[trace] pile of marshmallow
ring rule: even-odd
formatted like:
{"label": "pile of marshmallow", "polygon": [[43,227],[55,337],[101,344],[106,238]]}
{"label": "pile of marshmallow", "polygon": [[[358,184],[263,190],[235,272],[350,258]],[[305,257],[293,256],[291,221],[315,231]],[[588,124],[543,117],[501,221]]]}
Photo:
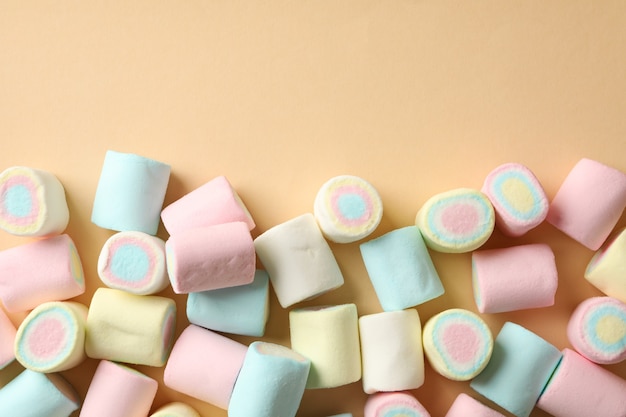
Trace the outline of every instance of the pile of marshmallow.
{"label": "pile of marshmallow", "polygon": [[[200,417],[192,407],[176,401],[150,413],[159,383],[128,364],[163,367],[166,387],[225,409],[231,417],[295,417],[305,389],[334,388],[361,380],[367,397],[364,417],[431,416],[410,391],[423,385],[426,359],[435,371],[451,380],[468,382],[477,393],[518,417],[528,417],[535,406],[557,417],[626,416],[626,381],[597,364],[613,364],[626,359],[626,231],[610,236],[626,205],[626,174],[599,162],[583,158],[573,168],[550,203],[534,173],[519,163],[502,164],[488,175],[481,190],[459,188],[433,196],[418,211],[414,225],[397,229],[360,244],[361,256],[383,312],[358,317],[356,304],[295,308],[289,312],[291,347],[258,340],[247,346],[230,338],[228,334],[262,337],[269,316],[269,283],[283,309],[340,287],[345,280],[327,241],[343,244],[364,240],[378,227],[384,210],[378,191],[365,179],[349,175],[333,177],[320,187],[312,211],[275,226],[253,239],[254,220],[225,176],[217,177],[163,208],[171,168],[166,164],[137,155],[108,151],[104,161],[92,210],[92,223],[115,232],[101,248],[97,272],[104,286],[96,290],[89,306],[69,300],[85,292],[85,280],[79,254],[66,229],[69,217],[64,188],[52,173],[28,167],[11,167],[0,174],[0,228],[11,234],[38,238],[0,253],[0,299],[8,312],[29,312],[17,329],[0,308],[0,370],[15,359],[26,369],[0,390],[0,415],[66,417],[79,408],[82,417]],[[495,338],[479,314],[457,308],[441,311],[422,325],[416,307],[445,293],[429,252],[472,253],[473,296],[480,314],[553,306],[558,280],[555,257],[549,245],[537,243],[480,251],[496,226],[505,236],[521,236],[545,220],[596,253],[584,277],[607,295],[584,300],[572,313],[567,331],[573,349],[560,350],[520,325],[507,321]],[[87,356],[100,361],[83,401],[59,372],[78,366]],[[503,415],[469,395],[459,394],[445,417],[495,417]],[[176,302],[157,294],[169,286],[177,294],[187,294],[186,314],[189,322],[176,341]],[[156,236],[160,220],[170,236],[166,242]],[[257,256],[265,269],[257,269]]]}

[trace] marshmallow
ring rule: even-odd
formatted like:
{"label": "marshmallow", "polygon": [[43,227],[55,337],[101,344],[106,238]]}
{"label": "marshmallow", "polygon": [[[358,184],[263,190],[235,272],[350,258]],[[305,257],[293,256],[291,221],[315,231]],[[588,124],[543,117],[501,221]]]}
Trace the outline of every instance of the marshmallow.
{"label": "marshmallow", "polygon": [[369,276],[383,310],[388,311],[400,310],[418,305],[440,296],[444,293],[444,289],[418,228],[414,225],[389,232],[384,235],[360,245],[361,254]]}
{"label": "marshmallow", "polygon": [[168,387],[190,396],[212,404],[223,409],[227,409],[237,377],[243,363],[247,350],[245,345],[213,332],[194,325],[189,325],[182,333],[175,344],[164,371],[164,383]]}
{"label": "marshmallow", "polygon": [[495,340],[492,356],[485,369],[469,384],[474,390],[518,417],[528,417],[562,356],[559,350],[540,337],[519,325],[510,322],[506,322]]}
{"label": "marshmallow", "polygon": [[255,224],[248,210],[225,176],[218,176],[164,208],[160,215],[166,229],[171,236],[192,229],[199,228],[234,222],[245,222],[249,230],[254,229]]}
{"label": "marshmallow", "polygon": [[186,311],[189,322],[196,325],[217,331],[234,334],[260,337],[264,335],[269,313],[269,278],[265,270],[256,270],[253,283],[240,286],[201,292],[189,293],[186,306]]}
{"label": "marshmallow", "polygon": [[62,377],[56,374],[44,374],[26,369],[0,390],[0,415],[9,417],[67,417],[80,407],[80,398],[72,386]]}
{"label": "marshmallow", "polygon": [[328,244],[324,238],[312,214],[308,213],[273,227],[256,238],[254,244],[258,256],[268,273],[279,302],[282,307],[286,308],[299,302],[313,298],[339,287],[345,282],[336,260]]}
{"label": "marshmallow", "polygon": [[348,413],[343,413],[341,414],[334,415],[332,416],[328,416],[331,417],[353,417],[352,414]]}
{"label": "marshmallow", "polygon": [[310,361],[292,350],[282,346],[271,343],[257,341],[252,343],[248,349],[240,372],[236,382],[228,408],[228,417],[295,417],[303,395],[310,367]]}
{"label": "marshmallow", "polygon": [[421,207],[416,216],[416,223],[428,247],[439,252],[452,253],[461,253],[473,251],[483,245],[492,234],[495,223],[495,215],[493,206],[487,197],[481,191],[465,188],[459,188],[433,196]]}
{"label": "marshmallow", "polygon": [[108,287],[122,290],[139,295],[148,295],[157,293],[165,289],[170,283],[167,274],[165,256],[165,242],[159,238],[140,232],[129,231],[116,233],[106,241],[100,253],[98,261],[98,274],[103,283]]}
{"label": "marshmallow", "polygon": [[292,310],[289,314],[291,345],[292,349],[306,357],[312,362],[307,382],[306,388],[332,388],[348,384],[357,381],[361,378],[361,359],[359,338],[357,309],[355,304],[343,304],[345,305],[306,308]]}
{"label": "marshmallow", "polygon": [[548,245],[540,243],[523,245],[511,247],[477,251],[472,254],[472,277],[474,296],[478,310],[482,313],[498,313],[526,309],[553,306],[558,283],[558,275],[553,251]]}
{"label": "marshmallow", "polygon": [[626,251],[626,229],[622,229],[619,233],[605,243],[601,249],[592,257],[585,271],[584,276],[590,283],[606,294],[622,301],[626,303],[626,281],[624,277],[626,273],[626,257],[623,256]]}
{"label": "marshmallow", "polygon": [[362,379],[364,392],[370,394],[380,391],[399,391],[419,388],[424,382],[424,359],[421,336],[421,325],[419,315],[415,309],[404,310],[367,315],[359,318],[359,325],[361,344],[362,366]]}
{"label": "marshmallow", "polygon": [[445,417],[469,417],[467,416],[476,417],[505,417],[504,415],[486,406],[475,399],[464,393],[460,393],[456,398],[451,407],[448,411]]}
{"label": "marshmallow", "polygon": [[201,417],[199,413],[194,409],[190,406],[186,404],[178,402],[174,402],[159,408],[156,412],[150,415],[150,417]]}
{"label": "marshmallow", "polygon": [[481,190],[490,200],[494,208],[496,225],[503,234],[513,237],[520,236],[542,223],[548,214],[549,203],[542,186],[533,173],[524,165],[517,163],[507,163],[499,166],[489,173],[485,180]]}
{"label": "marshmallow", "polygon": [[0,297],[7,311],[14,312],[30,310],[42,303],[49,301],[56,301],[69,299],[84,293],[85,285],[82,264],[72,239],[65,234],[31,242],[5,250],[0,252]]}
{"label": "marshmallow", "polygon": [[622,417],[626,415],[626,381],[607,370],[589,361],[575,352],[567,348],[562,351],[563,357],[537,403],[537,407],[549,413],[555,417],[587,417],[591,416],[614,417]]}
{"label": "marshmallow", "polygon": [[368,182],[360,177],[349,175],[342,175],[330,179],[322,185],[316,196],[314,203],[314,215],[325,237],[336,243],[350,243],[364,238],[372,233],[378,226],[382,218],[383,210],[382,201],[376,189]]}
{"label": "marshmallow", "polygon": [[14,344],[17,330],[11,321],[2,309],[0,307],[0,370],[7,366],[9,364],[15,359],[14,350]]}
{"label": "marshmallow", "polygon": [[170,166],[164,163],[137,155],[112,151],[107,151],[104,161],[94,200],[91,221],[102,228],[118,231],[140,231],[148,234],[155,235],[159,226],[160,215],[170,175]]}
{"label": "marshmallow", "polygon": [[105,360],[101,360],[89,386],[80,415],[82,417],[109,417],[113,416],[136,417],[146,417],[149,412],[157,391],[158,385],[157,381],[129,367]]}
{"label": "marshmallow", "polygon": [[392,393],[380,393],[369,396],[365,404],[364,417],[430,417],[430,414],[416,398],[407,392],[394,392]]}
{"label": "marshmallow", "polygon": [[181,294],[193,292],[198,292],[249,284],[254,280],[256,260],[253,241],[246,224],[242,222],[234,222],[207,227],[187,230],[170,237],[166,243],[166,250],[167,268],[172,287],[175,293]]}
{"label": "marshmallow", "polygon": [[52,173],[26,167],[18,166],[7,169],[0,174],[0,228],[13,235],[45,237],[60,234],[66,229],[69,221],[69,212],[63,187],[61,183]]}
{"label": "marshmallow", "polygon": [[618,363],[626,359],[626,305],[620,301],[610,297],[592,297],[580,303],[571,316],[567,328],[567,335],[570,342],[576,351],[586,358],[596,363],[603,364],[611,364]]}
{"label": "marshmallow", "polygon": [[460,381],[465,381],[473,378],[482,371],[490,359],[493,347],[493,338],[487,325],[479,316],[467,310],[459,309],[449,309],[430,318],[423,327],[423,346],[426,357],[435,371],[448,379]]}
{"label": "marshmallow", "polygon": [[156,296],[142,296],[131,294],[120,290],[105,288],[98,288],[92,299],[87,319],[87,331],[85,345],[86,355],[92,358],[152,366],[163,366],[166,362],[171,349],[175,330],[176,314],[176,304],[172,299]]}
{"label": "marshmallow", "polygon": [[620,171],[596,161],[584,158],[577,163],[567,176],[551,202],[546,220],[558,229],[590,249],[597,250],[607,238],[619,219],[626,204],[626,175]]}
{"label": "marshmallow", "polygon": [[25,368],[42,373],[57,372],[73,368],[82,362],[85,358],[84,348],[86,321],[88,309],[85,305],[75,302],[48,302],[40,305],[30,312],[20,325],[18,329],[15,341],[15,357]]}

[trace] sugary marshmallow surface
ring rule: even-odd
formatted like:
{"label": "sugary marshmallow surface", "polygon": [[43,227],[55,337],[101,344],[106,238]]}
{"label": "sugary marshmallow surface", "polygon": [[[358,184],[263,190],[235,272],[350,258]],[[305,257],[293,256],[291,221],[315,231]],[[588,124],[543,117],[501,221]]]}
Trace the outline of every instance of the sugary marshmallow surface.
{"label": "sugary marshmallow surface", "polygon": [[4,311],[0,307],[0,370],[7,366],[9,364],[15,359],[14,348],[15,338],[17,331],[14,325]]}
{"label": "sugary marshmallow surface", "polygon": [[589,262],[584,275],[587,281],[606,294],[622,301],[626,303],[626,281],[624,277],[626,274],[626,247],[626,229],[622,229],[606,242],[596,253]]}
{"label": "sugary marshmallow surface", "polygon": [[430,417],[430,415],[420,402],[411,394],[407,392],[394,392],[390,393],[378,393],[369,396],[366,402],[364,410],[364,417],[401,417],[405,416],[416,417]]}
{"label": "sugary marshmallow surface", "polygon": [[154,413],[149,416],[151,417],[201,417],[199,413],[189,405],[179,402],[174,402],[165,405],[161,407]]}
{"label": "sugary marshmallow surface", "polygon": [[464,393],[460,393],[457,397],[448,411],[445,417],[505,417],[504,415],[488,407],[477,400]]}

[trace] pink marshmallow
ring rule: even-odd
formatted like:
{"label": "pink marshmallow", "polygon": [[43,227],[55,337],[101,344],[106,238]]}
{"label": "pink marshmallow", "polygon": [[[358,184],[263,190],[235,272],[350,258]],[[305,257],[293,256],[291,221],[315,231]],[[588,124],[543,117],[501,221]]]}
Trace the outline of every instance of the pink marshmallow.
{"label": "pink marshmallow", "polygon": [[464,393],[460,393],[457,397],[450,408],[445,417],[469,417],[467,416],[476,417],[504,417],[504,415],[488,407],[477,400]]}
{"label": "pink marshmallow", "polygon": [[0,307],[0,371],[15,359],[14,350],[14,344],[17,332],[16,328],[2,309]]}
{"label": "pink marshmallow", "polygon": [[430,417],[429,413],[423,406],[414,396],[407,392],[390,392],[386,393],[377,393],[369,396],[365,404],[364,413],[364,417],[379,417],[403,415],[418,417]]}

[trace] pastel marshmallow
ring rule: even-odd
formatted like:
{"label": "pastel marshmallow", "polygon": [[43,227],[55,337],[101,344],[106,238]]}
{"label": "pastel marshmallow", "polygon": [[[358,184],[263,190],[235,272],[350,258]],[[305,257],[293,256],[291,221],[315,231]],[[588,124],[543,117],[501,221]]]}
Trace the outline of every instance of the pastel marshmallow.
{"label": "pastel marshmallow", "polygon": [[157,411],[150,415],[150,417],[201,417],[199,413],[195,409],[188,405],[180,402],[173,402],[160,407]]}
{"label": "pastel marshmallow", "polygon": [[142,232],[129,231],[116,233],[105,242],[99,256],[97,265],[99,278],[107,287],[121,290],[140,295],[149,295],[157,293],[168,287],[170,283],[167,273],[165,251],[165,243],[162,239]]}
{"label": "pastel marshmallow", "polygon": [[256,341],[251,344],[247,350],[241,370],[235,384],[228,408],[228,417],[295,417],[303,395],[310,367],[310,360],[286,347],[271,343]]}
{"label": "pastel marshmallow", "polygon": [[80,413],[80,417],[109,417],[113,416],[136,417],[146,417],[149,413],[158,388],[158,382],[134,369],[111,361],[103,360],[100,361],[90,384]]}
{"label": "pastel marshmallow", "polygon": [[516,237],[523,235],[543,222],[548,214],[549,202],[542,186],[530,169],[520,163],[507,163],[497,167],[488,174],[481,190],[490,200],[494,208],[496,225],[501,232],[507,236]]}
{"label": "pastel marshmallow", "polygon": [[554,304],[558,283],[558,274],[553,251],[547,244],[539,243],[494,249],[475,251],[472,255],[472,277],[474,296],[479,312],[484,313],[496,313],[551,306]]}
{"label": "pastel marshmallow", "polygon": [[167,270],[174,293],[181,294],[211,290],[249,284],[253,281],[256,267],[256,259],[253,241],[246,224],[242,222],[235,222],[188,230],[172,236],[166,242],[166,247]]}
{"label": "pastel marshmallow", "polygon": [[322,232],[327,239],[337,243],[350,243],[364,238],[371,234],[378,226],[382,218],[383,210],[382,201],[376,189],[368,182],[362,178],[351,175],[342,175],[331,178],[323,184],[316,196],[314,203],[314,214]]}
{"label": "pastel marshmallow", "polygon": [[65,300],[83,294],[85,290],[85,282],[81,260],[72,239],[68,235],[65,234],[34,241],[8,249],[0,251],[0,297],[7,311],[11,312],[28,311],[45,302]]}
{"label": "pastel marshmallow", "polygon": [[403,310],[366,315],[359,318],[359,325],[361,344],[362,366],[362,380],[364,392],[370,394],[381,391],[398,391],[416,389],[424,384],[424,358],[421,335],[421,325],[419,315],[415,309]]}
{"label": "pastel marshmallow", "polygon": [[266,271],[256,270],[254,281],[250,284],[233,287],[201,292],[189,293],[187,298],[186,309],[187,317],[190,323],[216,331],[234,334],[260,337],[264,335],[266,325],[269,315],[269,277]]}
{"label": "pastel marshmallow", "polygon": [[621,362],[626,359],[626,305],[620,301],[611,297],[592,297],[581,302],[573,312],[568,323],[567,330],[568,339],[576,351],[589,360],[601,364],[613,364]]}
{"label": "pastel marshmallow", "polygon": [[470,311],[456,308],[443,311],[430,318],[424,326],[422,337],[424,352],[426,357],[434,370],[448,379],[459,381],[464,381],[474,378],[484,369],[490,359],[493,348],[493,339],[490,329],[480,317]]}
{"label": "pastel marshmallow", "polygon": [[95,195],[91,219],[93,223],[103,228],[118,231],[138,231],[153,235],[157,232],[161,212],[170,175],[170,165],[138,155],[109,150],[106,153]]}
{"label": "pastel marshmallow", "polygon": [[626,281],[624,277],[626,273],[626,257],[623,256],[626,251],[626,229],[623,229],[614,236],[605,242],[599,251],[597,251],[588,264],[584,274],[586,280],[607,295],[626,302]]}
{"label": "pastel marshmallow", "polygon": [[114,289],[104,288],[98,288],[95,293],[91,302],[87,319],[87,331],[85,345],[86,354],[91,358],[159,367],[165,364],[170,353],[174,337],[176,318],[176,304],[172,299],[158,296],[141,296]]}
{"label": "pastel marshmallow", "polygon": [[84,343],[85,345],[86,321],[88,309],[85,305],[75,302],[48,302],[40,305],[30,312],[19,326],[15,341],[15,357],[25,368],[42,373],[58,372],[73,368],[80,364],[85,358]]}
{"label": "pastel marshmallow", "polygon": [[307,382],[306,388],[331,388],[349,384],[361,380],[361,360],[357,309],[355,304],[342,304],[344,305],[303,308],[290,310],[289,317],[291,348],[311,360],[311,366]]}
{"label": "pastel marshmallow", "polygon": [[567,348],[562,351],[563,357],[537,403],[537,407],[555,417],[587,417],[591,416],[614,417],[621,417],[626,415],[626,381],[608,370],[589,361],[577,353]]}
{"label": "pastel marshmallow", "polygon": [[590,159],[582,158],[572,169],[569,173],[552,200],[546,220],[551,224],[575,240],[592,250],[598,250],[617,223],[626,205],[626,174],[616,169]]}
{"label": "pastel marshmallow", "polygon": [[428,247],[436,251],[447,253],[461,253],[473,251],[483,245],[492,234],[495,224],[495,214],[493,206],[485,194],[477,190],[466,188],[459,188],[435,195],[425,202],[416,215],[416,223]]}
{"label": "pastel marshmallow", "polygon": [[177,339],[164,371],[164,382],[166,386],[174,390],[217,406],[223,409],[227,409],[237,377],[241,369],[247,350],[245,345],[206,329],[190,324]]}
{"label": "pastel marshmallow", "polygon": [[81,400],[72,386],[59,374],[45,374],[26,369],[0,390],[0,415],[14,417],[36,417],[40,416],[51,417],[68,417],[80,407]]}
{"label": "pastel marshmallow", "polygon": [[63,186],[54,174],[43,170],[20,166],[16,166],[7,169],[0,173],[0,229],[17,236],[28,236],[45,237],[61,234],[67,227],[69,220],[69,211]]}
{"label": "pastel marshmallow", "polygon": [[302,301],[314,298],[342,286],[344,282],[343,275],[331,250],[317,224],[313,214],[307,213],[275,226],[263,233],[254,240],[254,245],[258,256],[268,273],[280,305],[285,308]]}
{"label": "pastel marshmallow", "polygon": [[15,339],[17,331],[14,325],[1,307],[0,310],[0,370],[7,366],[15,359],[14,348]]}
{"label": "pastel marshmallow", "polygon": [[467,416],[476,417],[506,417],[497,411],[490,408],[465,393],[461,393],[456,398],[452,405],[444,417],[469,417]]}
{"label": "pastel marshmallow", "polygon": [[429,413],[424,407],[414,396],[407,392],[394,392],[390,393],[379,393],[370,395],[366,401],[364,411],[364,417],[403,417],[407,416],[414,417],[430,417]]}
{"label": "pastel marshmallow", "polygon": [[485,369],[470,383],[471,388],[480,394],[503,408],[518,417],[528,417],[533,409],[540,395],[560,361],[562,356],[559,350],[540,337],[521,326],[511,322],[506,322],[495,340],[491,358]]}
{"label": "pastel marshmallow", "polygon": [[237,193],[225,176],[218,176],[164,208],[161,213],[161,218],[166,229],[171,236],[191,229],[207,227],[225,223],[238,222],[244,222],[250,231],[255,228],[255,223],[250,213]]}
{"label": "pastel marshmallow", "polygon": [[384,311],[401,310],[424,303],[440,296],[444,293],[444,289],[419,230],[415,225],[394,230],[360,245],[361,254],[369,277],[374,287],[378,299]]}

